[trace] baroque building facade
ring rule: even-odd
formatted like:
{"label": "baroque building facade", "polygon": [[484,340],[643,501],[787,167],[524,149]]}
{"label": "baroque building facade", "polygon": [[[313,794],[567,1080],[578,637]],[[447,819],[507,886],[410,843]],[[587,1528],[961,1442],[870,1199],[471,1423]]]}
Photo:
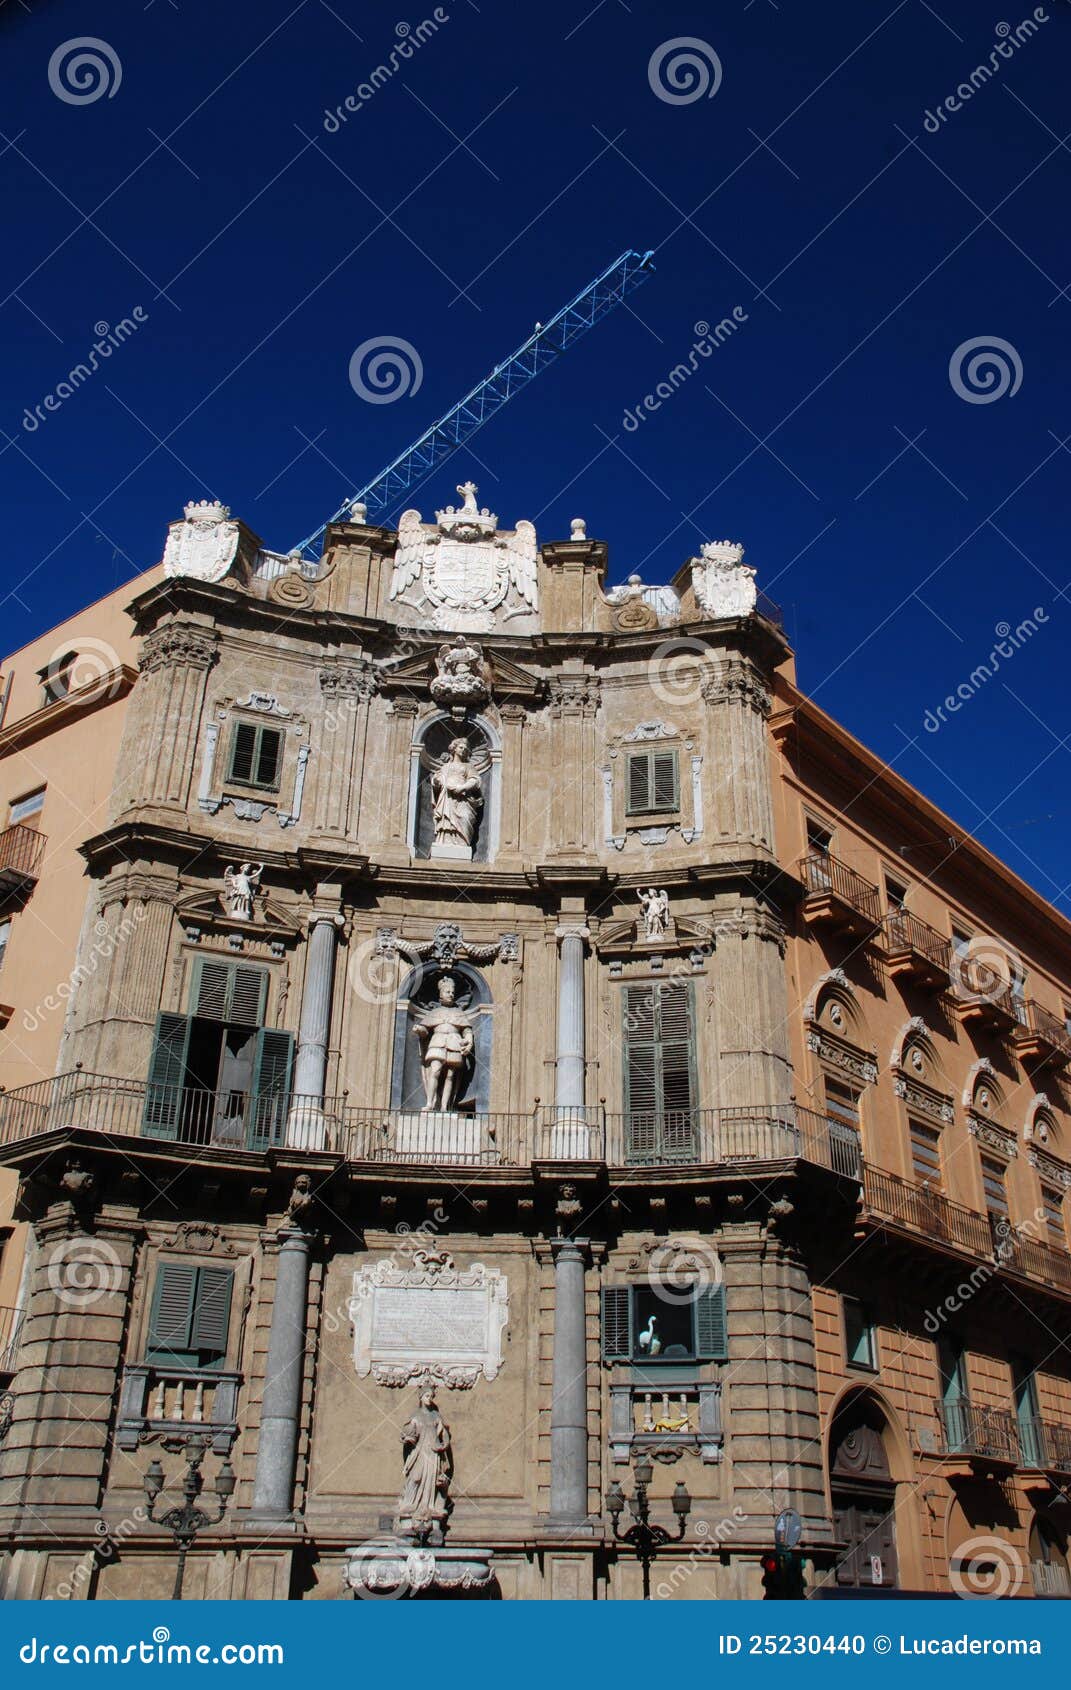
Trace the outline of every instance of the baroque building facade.
{"label": "baroque building facade", "polygon": [[[1071,1283],[1063,1204],[1071,1174],[1066,1067],[1071,928],[800,694],[779,617],[731,542],[706,544],[667,586],[606,587],[607,550],[575,520],[569,540],[540,542],[530,522],[507,530],[464,483],[460,504],[377,528],[360,506],[328,530],[320,560],[270,552],[219,504],[190,505],[130,605],[134,652],[108,813],[80,833],[89,892],[69,912],[72,986],[55,1061],[0,1095],[0,1162],[18,1179],[17,1216],[29,1234],[0,1424],[0,1587],[7,1597],[164,1595],[173,1585],[176,1543],[156,1517],[191,1457],[219,1508],[182,1561],[186,1595],[328,1599],[365,1594],[600,1598],[756,1596],[778,1515],[794,1511],[813,1586],[941,1588],[1006,1576],[1019,1593],[1065,1594],[1071,1391],[1066,1335]],[[666,1538],[644,1570],[624,1531],[621,1489],[641,1483]],[[13,933],[47,889],[48,873],[18,882]]]}

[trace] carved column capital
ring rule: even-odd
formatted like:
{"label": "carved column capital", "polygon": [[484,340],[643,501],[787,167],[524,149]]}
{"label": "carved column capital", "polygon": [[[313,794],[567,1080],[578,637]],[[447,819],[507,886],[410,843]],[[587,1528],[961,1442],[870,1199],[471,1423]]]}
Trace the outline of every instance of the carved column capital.
{"label": "carved column capital", "polygon": [[142,673],[150,673],[162,667],[180,665],[207,670],[217,660],[219,643],[218,636],[211,630],[195,625],[173,623],[153,630],[143,641],[140,663]]}

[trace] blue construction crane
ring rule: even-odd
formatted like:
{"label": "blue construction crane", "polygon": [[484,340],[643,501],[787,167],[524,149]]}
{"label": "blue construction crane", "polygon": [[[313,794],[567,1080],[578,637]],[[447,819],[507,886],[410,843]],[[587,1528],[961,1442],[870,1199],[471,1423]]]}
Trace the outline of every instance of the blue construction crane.
{"label": "blue construction crane", "polygon": [[627,250],[545,324],[538,324],[528,339],[409,447],[359,491],[346,498],[332,517],[292,550],[305,554],[321,539],[330,523],[346,516],[353,505],[363,505],[369,513],[387,511],[415,484],[467,441],[520,390],[651,274],[653,253]]}

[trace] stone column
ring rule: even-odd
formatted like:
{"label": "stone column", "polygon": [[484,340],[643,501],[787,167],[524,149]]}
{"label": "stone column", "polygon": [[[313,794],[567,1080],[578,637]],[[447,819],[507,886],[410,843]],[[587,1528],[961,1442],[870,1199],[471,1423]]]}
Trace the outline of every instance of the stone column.
{"label": "stone column", "polygon": [[291,1148],[324,1149],[326,1135],[323,1106],[330,1027],[338,927],[343,919],[337,913],[315,912],[309,918],[309,941],[299,1027],[297,1055],[292,1085],[294,1100],[288,1123],[287,1140]]}
{"label": "stone column", "polygon": [[556,931],[559,947],[555,1116],[551,1154],[557,1158],[585,1158],[590,1154],[585,1108],[585,1026],[584,947],[590,931],[581,921],[559,926]]}
{"label": "stone column", "polygon": [[585,1273],[588,1241],[562,1238],[551,1241],[555,1281],[551,1427],[550,1522],[558,1526],[583,1526],[588,1516],[587,1459],[587,1371]]}
{"label": "stone column", "polygon": [[300,1421],[308,1297],[310,1234],[295,1230],[283,1230],[278,1234],[279,1246],[251,1514],[259,1519],[285,1521],[293,1516],[293,1492]]}

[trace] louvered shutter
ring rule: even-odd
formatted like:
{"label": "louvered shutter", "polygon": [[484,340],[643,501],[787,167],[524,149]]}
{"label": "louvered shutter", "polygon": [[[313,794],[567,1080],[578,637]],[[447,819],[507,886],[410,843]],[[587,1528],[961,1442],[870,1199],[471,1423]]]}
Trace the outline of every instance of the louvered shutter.
{"label": "louvered shutter", "polygon": [[152,1055],[150,1061],[142,1124],[143,1136],[171,1139],[176,1137],[185,1075],[185,1062],[189,1036],[189,1017],[162,1011],[157,1018]]}
{"label": "louvered shutter", "polygon": [[213,1267],[203,1267],[199,1270],[191,1326],[191,1349],[197,1352],[201,1359],[217,1360],[226,1356],[234,1274],[232,1270]]}
{"label": "louvered shutter", "polygon": [[627,768],[627,808],[629,813],[641,813],[651,808],[650,776],[650,759],[646,753],[629,754]]}
{"label": "louvered shutter", "polygon": [[216,1022],[258,1027],[262,1023],[267,984],[267,972],[262,969],[201,956],[197,959],[192,991],[193,1011],[196,1015]]}
{"label": "louvered shutter", "polygon": [[687,981],[660,984],[658,1004],[663,1120],[663,1141],[665,1153],[677,1157],[688,1157],[695,1153],[694,1090],[694,1043],[691,986]]}
{"label": "louvered shutter", "polygon": [[254,725],[240,722],[235,725],[229,775],[230,780],[244,784],[252,784],[257,746],[257,731]]}
{"label": "louvered shutter", "polygon": [[656,1014],[657,986],[645,983],[626,987],[624,994],[624,1034],[626,1133],[626,1160],[647,1161],[657,1149],[660,1096]]}
{"label": "louvered shutter", "polygon": [[727,1358],[727,1336],[725,1290],[724,1285],[705,1285],[698,1290],[694,1306],[696,1358],[700,1360],[723,1360]]}
{"label": "louvered shutter", "polygon": [[166,1362],[191,1364],[194,1359],[191,1332],[197,1287],[198,1271],[194,1265],[176,1262],[161,1262],[157,1269],[150,1315],[147,1349],[150,1357]]}
{"label": "louvered shutter", "polygon": [[256,785],[266,789],[274,789],[278,784],[278,773],[282,736],[278,730],[261,728],[256,760]]}
{"label": "louvered shutter", "polygon": [[652,807],[656,810],[674,810],[678,808],[679,801],[678,778],[678,760],[676,751],[653,753],[652,760],[653,772],[651,784],[652,788]]}
{"label": "louvered shutter", "polygon": [[259,1149],[283,1142],[289,1101],[294,1037],[288,1032],[272,1029],[261,1029],[258,1035],[254,1061],[253,1098],[249,1136],[249,1149]]}
{"label": "louvered shutter", "polygon": [[602,1317],[601,1321],[602,1353],[603,1361],[630,1360],[632,1355],[631,1314],[631,1289],[627,1286],[602,1287],[601,1298]]}

